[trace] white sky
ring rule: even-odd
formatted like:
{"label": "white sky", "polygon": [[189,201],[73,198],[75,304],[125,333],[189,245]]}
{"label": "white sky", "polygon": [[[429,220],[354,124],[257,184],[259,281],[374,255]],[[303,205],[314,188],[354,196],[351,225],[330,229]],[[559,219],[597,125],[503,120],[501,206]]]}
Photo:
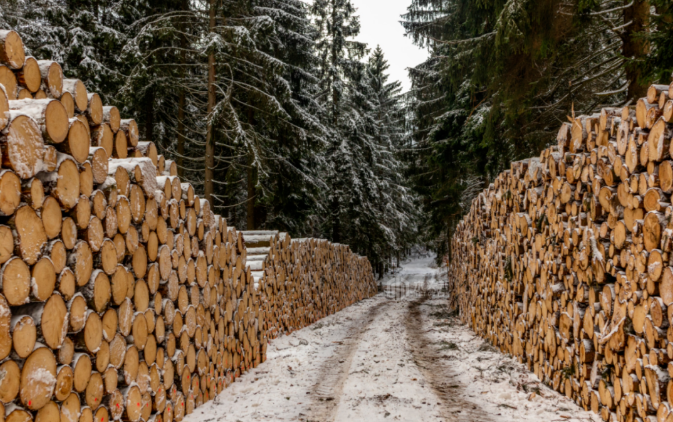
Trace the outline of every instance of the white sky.
{"label": "white sky", "polygon": [[398,80],[402,82],[405,91],[409,89],[411,85],[406,69],[417,65],[426,60],[428,56],[427,51],[423,50],[412,44],[411,39],[404,36],[405,30],[399,22],[401,19],[400,15],[404,14],[412,0],[351,0],[353,5],[358,9],[357,13],[360,17],[361,27],[361,33],[356,40],[368,43],[372,50],[380,45],[390,65],[391,81]]}

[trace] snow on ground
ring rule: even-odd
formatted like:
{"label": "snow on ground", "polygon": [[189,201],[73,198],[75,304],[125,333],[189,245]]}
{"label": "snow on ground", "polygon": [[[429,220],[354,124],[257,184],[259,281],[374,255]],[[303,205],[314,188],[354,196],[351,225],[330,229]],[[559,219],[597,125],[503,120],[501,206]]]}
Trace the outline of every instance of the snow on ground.
{"label": "snow on ground", "polygon": [[[394,274],[383,281],[385,292],[328,317],[309,327],[273,341],[269,347],[266,362],[244,375],[214,400],[199,408],[186,418],[186,422],[239,421],[327,421],[331,422],[382,421],[600,421],[599,417],[578,407],[570,400],[544,386],[518,362],[497,352],[447,312],[442,290],[443,281],[431,255],[408,261]],[[421,289],[431,291],[430,295],[420,293]]]}

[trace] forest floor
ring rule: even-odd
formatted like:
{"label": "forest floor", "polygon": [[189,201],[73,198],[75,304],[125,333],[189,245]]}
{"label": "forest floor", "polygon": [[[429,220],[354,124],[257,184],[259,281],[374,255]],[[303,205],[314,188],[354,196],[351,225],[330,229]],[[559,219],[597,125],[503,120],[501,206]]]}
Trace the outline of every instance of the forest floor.
{"label": "forest floor", "polygon": [[567,398],[549,389],[515,360],[499,353],[457,320],[446,308],[443,280],[431,257],[427,256],[406,261],[400,270],[383,281],[385,292],[361,302],[306,328],[275,340],[268,346],[267,361],[241,377],[213,401],[197,409],[184,422],[312,421],[316,422],[431,421],[489,422],[514,421],[600,421],[598,415],[584,411]]}

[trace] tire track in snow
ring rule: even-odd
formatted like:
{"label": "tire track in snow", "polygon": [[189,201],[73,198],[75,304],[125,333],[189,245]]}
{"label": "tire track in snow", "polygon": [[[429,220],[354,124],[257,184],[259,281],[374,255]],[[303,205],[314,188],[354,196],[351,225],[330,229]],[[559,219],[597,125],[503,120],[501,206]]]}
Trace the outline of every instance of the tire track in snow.
{"label": "tire track in snow", "polygon": [[312,401],[309,415],[305,422],[333,422],[343,391],[344,383],[348,378],[352,361],[364,334],[380,312],[383,307],[391,303],[388,299],[374,306],[360,318],[353,321],[346,337],[341,341],[333,355],[322,364],[318,381],[311,393]]}
{"label": "tire track in snow", "polygon": [[441,401],[444,408],[442,414],[446,422],[490,422],[491,419],[486,412],[477,405],[462,397],[462,392],[465,387],[458,380],[447,365],[446,361],[438,352],[435,346],[427,338],[423,329],[423,315],[419,307],[432,297],[426,293],[423,297],[409,303],[409,314],[405,323],[408,337],[407,342],[417,366],[424,377]]}

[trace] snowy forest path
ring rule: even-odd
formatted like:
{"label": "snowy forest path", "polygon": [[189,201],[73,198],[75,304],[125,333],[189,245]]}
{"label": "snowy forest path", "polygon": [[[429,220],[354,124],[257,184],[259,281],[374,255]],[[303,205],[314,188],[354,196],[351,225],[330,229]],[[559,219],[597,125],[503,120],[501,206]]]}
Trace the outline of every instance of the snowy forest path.
{"label": "snowy forest path", "polygon": [[450,361],[447,361],[438,348],[433,346],[433,342],[425,335],[429,330],[424,330],[424,320],[426,316],[419,308],[431,298],[430,292],[425,291],[419,299],[409,303],[409,315],[406,321],[406,326],[409,346],[414,358],[414,362],[420,370],[424,377],[441,401],[443,406],[442,413],[447,422],[489,422],[493,420],[475,403],[465,399],[465,386],[449,366]]}
{"label": "snowy forest path", "polygon": [[336,342],[338,346],[337,350],[323,365],[320,371],[320,376],[311,396],[313,400],[310,416],[307,418],[307,422],[333,422],[338,407],[345,383],[349,375],[354,356],[366,331],[377,316],[383,306],[388,305],[390,301],[383,301],[374,306],[362,317],[350,324],[349,333],[342,341]]}
{"label": "snowy forest path", "polygon": [[310,422],[419,422],[488,422],[533,422],[559,420],[566,422],[599,421],[598,416],[584,411],[563,396],[548,389],[524,366],[490,346],[464,325],[448,310],[444,283],[445,277],[436,266],[432,256],[423,256],[406,261],[402,267],[382,281],[383,293],[353,305],[310,326],[274,340],[269,346],[267,361],[242,376],[214,400],[200,407],[182,422],[293,421]]}

